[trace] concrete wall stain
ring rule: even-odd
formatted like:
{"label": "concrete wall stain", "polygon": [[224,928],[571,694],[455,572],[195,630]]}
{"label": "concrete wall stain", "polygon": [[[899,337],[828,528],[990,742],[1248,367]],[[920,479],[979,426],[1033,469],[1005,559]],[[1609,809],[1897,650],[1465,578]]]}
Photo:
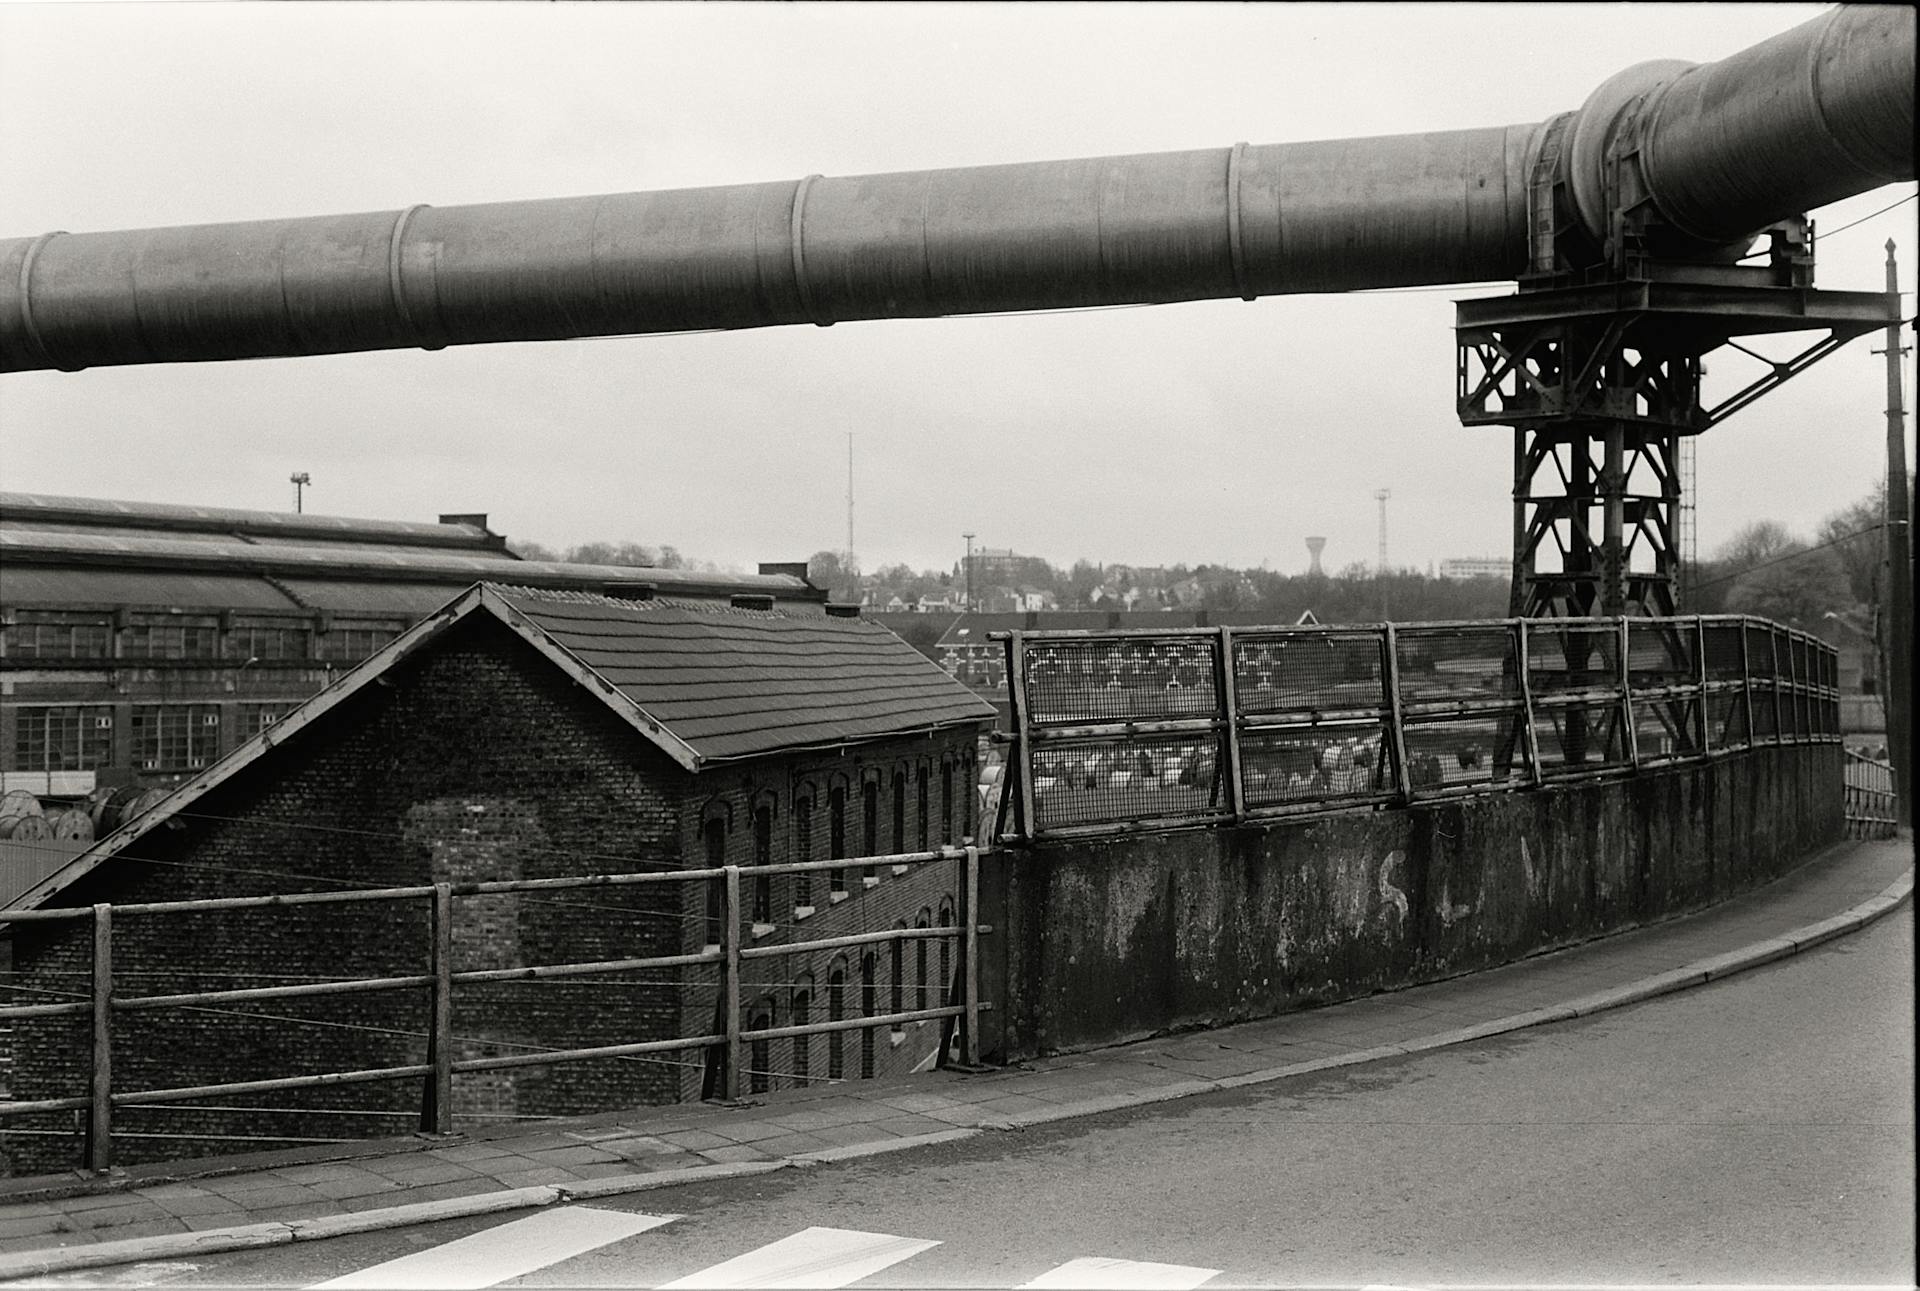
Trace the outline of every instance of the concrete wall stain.
{"label": "concrete wall stain", "polygon": [[1842,834],[1839,749],[1828,744],[1759,749],[1701,764],[1648,769],[1632,779],[1433,803],[1319,820],[1036,846],[1009,859],[995,907],[1005,917],[992,975],[1008,1006],[993,1019],[1000,1059],[1085,1048],[1148,1035],[1263,1017],[1489,967],[1543,950],[1695,910],[1778,877]]}

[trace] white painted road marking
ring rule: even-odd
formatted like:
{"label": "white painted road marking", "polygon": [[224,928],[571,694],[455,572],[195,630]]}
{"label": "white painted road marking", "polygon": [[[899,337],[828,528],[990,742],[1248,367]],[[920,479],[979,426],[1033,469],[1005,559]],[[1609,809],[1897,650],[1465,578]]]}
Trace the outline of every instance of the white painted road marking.
{"label": "white painted road marking", "polygon": [[392,1288],[396,1291],[460,1291],[490,1287],[668,1223],[682,1216],[637,1214],[582,1206],[570,1206],[545,1211],[316,1285],[320,1288]]}
{"label": "white painted road marking", "polygon": [[1099,1257],[1086,1257],[1072,1260],[1025,1284],[1025,1288],[1079,1288],[1095,1291],[1184,1291],[1199,1287],[1220,1273],[1217,1269]]}
{"label": "white painted road marking", "polygon": [[842,1288],[940,1244],[936,1241],[833,1228],[810,1227],[788,1237],[664,1285],[660,1291],[703,1288]]}

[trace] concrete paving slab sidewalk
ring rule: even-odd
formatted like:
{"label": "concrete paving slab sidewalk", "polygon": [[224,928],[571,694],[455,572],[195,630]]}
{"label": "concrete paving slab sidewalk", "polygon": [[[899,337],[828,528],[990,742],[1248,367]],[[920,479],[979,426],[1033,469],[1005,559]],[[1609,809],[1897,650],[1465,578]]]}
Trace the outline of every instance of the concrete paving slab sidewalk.
{"label": "concrete paving slab sidewalk", "polygon": [[0,1182],[0,1279],[295,1241],[830,1162],[1133,1107],[1435,1048],[1628,1004],[1811,948],[1903,906],[1911,895],[1913,842],[1907,834],[1892,841],[1842,843],[1775,883],[1706,911],[1432,985],[1216,1030],[1191,1032],[979,1073],[941,1071],[887,1081],[847,1082],[753,1097],[739,1105],[682,1105],[482,1131],[452,1142],[416,1136],[319,1149],[142,1166],[101,1178],[75,1174]]}

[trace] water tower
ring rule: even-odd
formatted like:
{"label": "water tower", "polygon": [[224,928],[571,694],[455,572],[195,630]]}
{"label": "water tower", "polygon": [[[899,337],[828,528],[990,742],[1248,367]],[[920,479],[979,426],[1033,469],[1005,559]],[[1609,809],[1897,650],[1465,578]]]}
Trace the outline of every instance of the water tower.
{"label": "water tower", "polygon": [[1324,576],[1321,558],[1327,539],[1321,536],[1309,536],[1305,540],[1310,556],[1309,576]]}

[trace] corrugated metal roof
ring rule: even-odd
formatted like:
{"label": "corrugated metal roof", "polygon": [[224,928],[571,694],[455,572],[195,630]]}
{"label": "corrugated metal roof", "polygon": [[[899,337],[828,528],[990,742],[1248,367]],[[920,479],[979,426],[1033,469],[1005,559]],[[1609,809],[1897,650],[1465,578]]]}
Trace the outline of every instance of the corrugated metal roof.
{"label": "corrugated metal roof", "polygon": [[669,601],[629,602],[577,594],[557,596],[526,587],[490,587],[550,640],[598,674],[704,760],[738,759],[787,749],[865,740],[957,723],[992,720],[995,712],[911,646],[882,627],[859,620],[692,606]]}
{"label": "corrugated metal roof", "polygon": [[[56,609],[66,606],[125,606],[133,608],[175,608],[213,612],[226,609],[248,612],[301,612],[301,607],[260,577],[243,574],[225,575],[190,571],[24,567],[12,560],[0,560],[0,606]],[[447,600],[447,588],[440,586],[429,609]]]}
{"label": "corrugated metal roof", "polygon": [[308,607],[344,616],[403,616],[411,620],[418,619],[447,603],[451,588],[448,582],[424,583],[340,579],[332,580],[287,577],[275,580]]}
{"label": "corrugated metal roof", "polygon": [[732,574],[687,570],[503,560],[497,554],[274,542],[216,542],[174,537],[121,537],[88,533],[58,533],[44,530],[0,529],[0,559],[11,561],[37,560],[52,564],[107,564],[187,567],[266,572],[284,576],[391,578],[419,582],[442,580],[462,585],[510,576],[516,583],[601,588],[612,582],[641,582],[662,588],[705,594],[760,593],[787,599],[824,600],[824,594],[790,574]]}
{"label": "corrugated metal roof", "polygon": [[103,526],[131,533],[188,530],[204,533],[247,532],[278,535],[290,540],[319,537],[348,541],[361,539],[393,542],[404,546],[477,547],[498,543],[497,536],[477,525],[395,521],[283,512],[9,492],[0,492],[0,518],[39,524],[77,524],[94,531]]}

